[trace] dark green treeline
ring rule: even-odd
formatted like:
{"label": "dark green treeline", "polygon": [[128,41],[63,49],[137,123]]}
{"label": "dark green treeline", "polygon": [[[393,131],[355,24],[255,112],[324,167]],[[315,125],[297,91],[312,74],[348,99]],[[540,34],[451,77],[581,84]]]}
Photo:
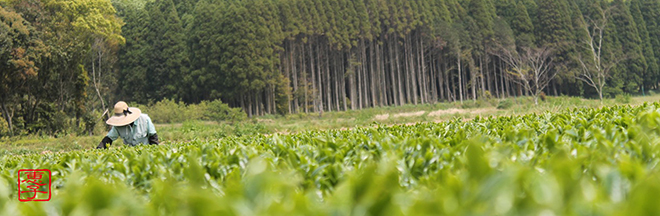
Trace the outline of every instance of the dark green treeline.
{"label": "dark green treeline", "polygon": [[[515,70],[501,59],[502,50],[519,51],[550,47],[553,51],[555,77],[544,90],[545,94],[599,97],[602,92],[606,97],[626,93],[637,94],[658,88],[660,73],[660,0],[315,0],[11,0],[0,3],[0,136],[34,133],[65,134],[73,132],[91,134],[101,121],[103,112],[120,99],[132,103],[149,104],[166,98],[191,103],[220,99],[234,107],[241,107],[250,115],[298,113],[358,109],[382,106],[472,100],[487,97],[510,97],[530,94],[510,73]],[[584,70],[578,59],[585,61],[593,69],[592,51],[585,41],[595,28],[584,23],[600,22],[604,10],[608,21],[603,33],[601,66],[609,66],[611,62],[619,62],[610,72],[603,89],[594,88],[576,77]]]}
{"label": "dark green treeline", "polygon": [[190,103],[219,98],[233,106],[242,107],[250,115],[346,110],[380,106],[471,100],[486,96],[503,97],[525,95],[525,90],[506,75],[509,67],[494,53],[500,47],[532,47],[549,46],[555,49],[558,75],[545,90],[546,94],[593,96],[595,91],[574,77],[579,69],[575,58],[586,54],[584,21],[597,16],[599,10],[611,9],[610,21],[607,27],[603,51],[607,53],[624,52],[629,58],[614,69],[604,91],[609,96],[624,93],[638,93],[658,87],[660,51],[660,0],[603,1],[597,0],[297,0],[191,0],[119,1],[113,3],[124,23],[123,32],[126,42],[119,52],[119,93],[124,99],[146,103],[166,98],[172,98]]}

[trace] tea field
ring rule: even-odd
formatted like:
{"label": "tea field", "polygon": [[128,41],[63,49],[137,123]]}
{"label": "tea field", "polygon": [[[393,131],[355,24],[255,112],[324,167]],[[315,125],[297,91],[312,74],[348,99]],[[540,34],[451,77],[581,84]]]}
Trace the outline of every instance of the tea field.
{"label": "tea field", "polygon": [[[198,140],[154,146],[101,150],[82,150],[47,154],[7,155],[0,157],[0,215],[540,215],[660,215],[660,103],[647,103],[639,106],[613,106],[601,108],[567,109],[562,111],[518,116],[460,119],[436,123],[419,123],[414,125],[359,127],[348,130],[311,131],[286,135],[231,136],[210,140]],[[17,173],[19,169],[50,169],[52,173],[52,200],[43,202],[19,202],[17,198]]]}

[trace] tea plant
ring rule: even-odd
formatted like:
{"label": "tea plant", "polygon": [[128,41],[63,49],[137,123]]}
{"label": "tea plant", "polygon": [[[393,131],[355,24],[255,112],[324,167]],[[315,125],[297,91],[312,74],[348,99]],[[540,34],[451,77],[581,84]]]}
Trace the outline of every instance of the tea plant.
{"label": "tea plant", "polygon": [[[382,125],[345,130],[313,131],[289,135],[226,137],[213,141],[195,141],[119,149],[74,151],[65,153],[4,156],[0,159],[0,215],[343,215],[660,215],[660,166],[660,102],[638,106],[615,106],[596,109],[575,109],[558,112],[506,117],[477,118],[467,121],[456,119],[446,122],[387,127]],[[17,169],[50,169],[53,173],[53,200],[46,202],[19,203],[16,196]]]}

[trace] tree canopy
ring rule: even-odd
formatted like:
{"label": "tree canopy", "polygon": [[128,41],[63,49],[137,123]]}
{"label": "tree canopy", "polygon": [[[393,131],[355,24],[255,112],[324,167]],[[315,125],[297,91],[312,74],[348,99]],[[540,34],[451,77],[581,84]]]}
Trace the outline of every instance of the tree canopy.
{"label": "tree canopy", "polygon": [[24,131],[55,133],[66,118],[52,122],[43,120],[57,115],[82,120],[71,123],[82,129],[94,124],[91,116],[101,113],[117,100],[146,104],[168,99],[190,103],[220,99],[233,107],[240,107],[250,116],[255,115],[348,110],[380,106],[455,101],[493,96],[498,97],[530,95],[508,72],[512,68],[497,53],[497,49],[506,48],[519,52],[544,47],[554,50],[553,79],[541,90],[549,95],[565,95],[597,97],[597,93],[575,77],[580,68],[578,59],[589,54],[584,42],[588,37],[582,25],[603,10],[609,10],[609,23],[605,29],[603,48],[605,61],[614,56],[627,56],[626,60],[617,65],[605,83],[605,97],[626,93],[638,93],[658,88],[660,70],[660,0],[605,1],[597,0],[381,0],[261,0],[241,1],[219,0],[12,0],[0,2],[0,41],[7,45],[0,48],[2,118]]}

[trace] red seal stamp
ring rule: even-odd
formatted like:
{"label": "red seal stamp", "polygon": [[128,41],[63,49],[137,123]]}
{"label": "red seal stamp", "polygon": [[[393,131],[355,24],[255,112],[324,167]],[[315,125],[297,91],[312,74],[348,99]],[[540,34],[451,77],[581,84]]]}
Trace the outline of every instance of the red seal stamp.
{"label": "red seal stamp", "polygon": [[30,201],[49,201],[51,198],[51,171],[47,169],[22,169],[18,171],[18,197],[19,201],[23,202]]}

